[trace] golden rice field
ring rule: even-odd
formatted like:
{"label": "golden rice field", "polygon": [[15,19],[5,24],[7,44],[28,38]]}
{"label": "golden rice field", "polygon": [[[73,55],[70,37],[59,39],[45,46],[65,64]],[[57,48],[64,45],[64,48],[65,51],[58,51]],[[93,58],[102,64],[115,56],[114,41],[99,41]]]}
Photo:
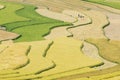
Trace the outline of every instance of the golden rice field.
{"label": "golden rice field", "polygon": [[120,22],[120,0],[0,0],[0,80],[120,80]]}

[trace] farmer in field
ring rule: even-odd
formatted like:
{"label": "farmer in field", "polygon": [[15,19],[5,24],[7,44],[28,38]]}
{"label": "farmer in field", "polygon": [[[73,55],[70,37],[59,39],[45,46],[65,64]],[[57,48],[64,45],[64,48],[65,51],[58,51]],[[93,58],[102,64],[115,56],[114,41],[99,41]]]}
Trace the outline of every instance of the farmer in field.
{"label": "farmer in field", "polygon": [[79,14],[78,15],[79,18],[83,18],[85,17]]}

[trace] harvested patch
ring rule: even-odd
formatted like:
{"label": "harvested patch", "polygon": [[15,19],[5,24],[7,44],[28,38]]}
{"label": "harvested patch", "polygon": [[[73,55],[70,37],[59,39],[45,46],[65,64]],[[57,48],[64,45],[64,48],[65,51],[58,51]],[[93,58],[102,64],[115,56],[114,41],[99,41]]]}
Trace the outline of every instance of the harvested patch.
{"label": "harvested patch", "polygon": [[[76,9],[76,7],[72,5],[72,6],[69,4],[64,3],[64,1],[52,0],[46,1],[48,0],[34,0],[36,1],[30,0],[26,0],[26,3],[32,3],[39,6],[39,5],[43,5],[49,8],[49,10],[57,12],[61,12],[66,9]],[[82,9],[83,10],[80,6],[79,9]],[[36,2],[37,2],[37,3],[36,4]]]}
{"label": "harvested patch", "polygon": [[65,15],[61,13],[54,12],[47,9],[37,9],[36,11],[41,15],[51,18],[62,21],[66,22],[70,22],[71,23],[76,21],[76,19],[70,16],[66,15]]}
{"label": "harvested patch", "polygon": [[[87,41],[95,45],[99,50],[99,52],[100,56],[101,56],[107,60],[120,64],[120,59],[119,55],[120,57],[119,50],[120,52],[120,47],[117,46],[120,44],[120,41],[115,41],[117,42],[111,41],[106,40],[108,39],[88,39]],[[115,45],[115,43],[116,43],[116,44]],[[114,56],[114,57],[113,58],[113,56]]]}
{"label": "harvested patch", "polygon": [[72,34],[67,31],[67,28],[72,26],[68,26],[62,27],[63,26],[56,28],[55,28],[51,30],[50,34],[44,37],[46,39],[52,39],[52,40],[56,38],[63,37],[71,36]]}
{"label": "harvested patch", "polygon": [[0,5],[0,9],[3,9],[4,7],[4,5]]}
{"label": "harvested patch", "polygon": [[[98,4],[87,2],[82,1],[80,2],[84,4],[81,6],[86,6],[84,7],[90,6],[88,8],[95,10],[100,11],[107,15],[108,17],[108,19],[110,23],[107,27],[104,28],[105,34],[109,39],[116,40],[120,40],[120,34],[119,36],[120,32],[119,30],[120,30],[119,24],[120,25],[119,21],[120,23],[120,15],[118,14],[114,14],[118,12],[113,11],[115,10],[113,8],[112,10],[111,7],[105,6]],[[106,7],[110,8],[110,10],[109,11]],[[119,11],[120,13],[120,10]]]}
{"label": "harvested patch", "polygon": [[[111,39],[114,40],[120,40],[120,34],[119,36],[120,32],[119,29],[120,31],[120,22],[119,24],[120,20],[120,19],[114,19],[114,18],[111,20],[110,18],[110,25],[109,26],[105,28],[105,35]],[[120,16],[117,17],[120,18]],[[112,16],[114,17],[116,16]]]}
{"label": "harvested patch", "polygon": [[0,41],[6,40],[15,39],[18,37],[19,37],[19,35],[15,33],[8,32],[6,31],[0,30]]}
{"label": "harvested patch", "polygon": [[75,26],[87,24],[91,22],[90,18],[85,15],[82,13],[76,11],[68,10],[64,10],[62,13],[66,15],[68,15],[75,18],[76,20],[77,18],[77,21],[71,24],[75,25],[73,26],[59,27],[51,30],[51,33],[49,35],[45,36],[45,39],[54,39],[58,37],[64,37],[73,35],[66,30],[68,29]]}
{"label": "harvested patch", "polygon": [[90,23],[91,21],[91,19],[89,17],[82,13],[77,11],[71,10],[64,10],[62,13],[73,17],[78,20],[72,24],[75,26],[77,26]]}
{"label": "harvested patch", "polygon": [[10,69],[14,69],[19,68],[25,65],[26,63],[27,65],[28,59],[26,56],[28,52],[30,47],[28,46],[30,45],[14,45],[16,44],[10,46],[0,54],[0,70]]}
{"label": "harvested patch", "polygon": [[109,23],[106,16],[100,12],[99,11],[91,10],[89,11],[84,11],[84,13],[92,19],[92,23],[87,25],[85,25],[78,27],[69,29],[69,30],[73,35],[73,37],[77,39],[84,40],[88,38],[106,38],[104,34],[103,27],[104,29],[104,25],[105,26]]}
{"label": "harvested patch", "polygon": [[[120,15],[118,14],[114,14],[118,12],[115,12],[113,13],[114,10],[111,9],[111,7],[106,6],[98,4],[87,2],[83,1],[79,1],[79,2],[76,0],[74,1],[77,2],[81,4],[81,6],[92,9],[93,10],[101,11],[102,12],[108,16],[108,19],[110,23],[108,26],[104,28],[105,35],[110,39],[116,40],[120,40],[120,37],[119,33],[120,34],[119,32],[120,28],[119,30],[120,26],[119,28],[120,22],[119,24],[120,20]],[[111,10],[108,10],[106,7],[110,8]],[[77,6],[77,3],[76,4]],[[120,13],[120,10],[119,11]]]}
{"label": "harvested patch", "polygon": [[7,41],[2,41],[1,44],[8,45],[9,45],[13,44],[13,40],[5,40]]}
{"label": "harvested patch", "polygon": [[100,66],[96,67],[95,68],[99,70],[104,69],[106,69],[117,65],[118,64],[108,61],[100,56],[98,50],[100,49],[98,49],[93,45],[85,42],[83,47],[82,50],[84,54],[92,58],[101,60],[101,62],[102,60],[104,64]]}

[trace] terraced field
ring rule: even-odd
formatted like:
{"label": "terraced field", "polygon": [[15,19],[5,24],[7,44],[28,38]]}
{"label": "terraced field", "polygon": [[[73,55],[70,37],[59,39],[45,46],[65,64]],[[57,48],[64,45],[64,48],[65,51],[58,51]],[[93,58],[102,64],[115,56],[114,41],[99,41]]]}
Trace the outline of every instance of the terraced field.
{"label": "terraced field", "polygon": [[0,0],[0,80],[120,80],[120,23],[119,25],[120,19],[120,0],[4,0]]}

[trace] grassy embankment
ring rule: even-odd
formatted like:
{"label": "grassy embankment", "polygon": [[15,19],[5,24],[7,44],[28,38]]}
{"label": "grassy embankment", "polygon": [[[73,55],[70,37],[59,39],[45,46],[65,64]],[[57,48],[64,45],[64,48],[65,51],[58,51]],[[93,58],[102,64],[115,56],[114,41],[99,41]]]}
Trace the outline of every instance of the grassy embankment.
{"label": "grassy embankment", "polygon": [[96,3],[104,5],[109,6],[113,8],[120,9],[120,1],[118,0],[82,0],[85,1]]}

